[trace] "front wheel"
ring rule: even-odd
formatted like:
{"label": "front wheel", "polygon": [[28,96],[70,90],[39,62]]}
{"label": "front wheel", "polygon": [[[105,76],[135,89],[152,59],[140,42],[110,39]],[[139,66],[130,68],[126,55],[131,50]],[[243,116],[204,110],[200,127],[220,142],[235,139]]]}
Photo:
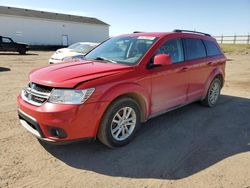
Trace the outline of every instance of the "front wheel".
{"label": "front wheel", "polygon": [[133,99],[126,97],[119,99],[113,103],[111,105],[105,113],[102,119],[102,121],[99,128],[98,135],[98,139],[104,144],[111,148],[118,147],[128,144],[131,141],[140,125],[140,113],[138,105]]}
{"label": "front wheel", "polygon": [[215,78],[211,83],[207,93],[206,97],[202,102],[202,104],[207,105],[205,106],[211,107],[215,106],[219,98],[221,89],[222,87],[222,83],[220,79],[219,78]]}

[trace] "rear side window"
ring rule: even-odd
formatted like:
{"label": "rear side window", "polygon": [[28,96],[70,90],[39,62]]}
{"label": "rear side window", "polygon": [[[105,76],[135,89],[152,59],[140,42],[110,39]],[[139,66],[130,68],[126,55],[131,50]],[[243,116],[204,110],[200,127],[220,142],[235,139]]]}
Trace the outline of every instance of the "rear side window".
{"label": "rear side window", "polygon": [[213,56],[221,54],[221,53],[218,47],[214,42],[205,40],[203,41],[206,47],[207,52],[207,56]]}
{"label": "rear side window", "polygon": [[182,44],[181,39],[171,39],[167,41],[157,50],[156,54],[169,54],[172,60],[172,63],[176,63],[184,61],[184,57]]}
{"label": "rear side window", "polygon": [[202,41],[203,40],[198,39],[188,38],[184,38],[183,41],[184,41],[185,51],[186,59],[189,60],[200,58],[206,57],[206,52],[205,47]]}

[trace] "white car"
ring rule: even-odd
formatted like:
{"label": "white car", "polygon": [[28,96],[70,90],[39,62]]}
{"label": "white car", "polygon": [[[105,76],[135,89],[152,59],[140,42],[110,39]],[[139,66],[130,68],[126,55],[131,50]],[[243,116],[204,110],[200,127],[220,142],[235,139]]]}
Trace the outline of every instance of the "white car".
{"label": "white car", "polygon": [[75,43],[66,48],[62,48],[57,50],[51,57],[49,60],[49,64],[53,64],[62,62],[73,61],[80,59],[83,59],[85,54],[87,53],[99,44],[100,43],[82,42],[77,42],[79,43]]}

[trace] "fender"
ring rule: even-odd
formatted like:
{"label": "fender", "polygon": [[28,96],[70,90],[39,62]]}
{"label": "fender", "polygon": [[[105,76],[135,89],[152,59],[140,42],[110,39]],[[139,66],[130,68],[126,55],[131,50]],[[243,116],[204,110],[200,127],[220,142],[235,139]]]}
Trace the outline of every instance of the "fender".
{"label": "fender", "polygon": [[105,92],[100,99],[100,101],[108,101],[109,103],[108,107],[111,103],[113,101],[120,96],[124,95],[128,95],[133,94],[139,96],[141,100],[142,99],[144,107],[144,117],[145,121],[149,115],[150,111],[151,100],[150,99],[150,91],[147,91],[146,88],[137,83],[121,83],[123,84],[116,85],[112,87],[106,91]]}
{"label": "fender", "polygon": [[223,84],[224,82],[224,71],[220,68],[216,67],[211,73],[208,78],[206,82],[206,83],[203,95],[202,100],[206,97],[209,87],[214,78],[218,75],[221,75],[223,79]]}

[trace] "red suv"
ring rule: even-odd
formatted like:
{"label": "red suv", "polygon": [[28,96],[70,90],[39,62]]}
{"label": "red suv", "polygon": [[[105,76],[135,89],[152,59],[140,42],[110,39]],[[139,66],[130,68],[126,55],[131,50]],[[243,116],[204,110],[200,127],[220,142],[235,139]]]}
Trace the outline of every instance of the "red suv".
{"label": "red suv", "polygon": [[21,124],[38,138],[48,142],[63,142],[89,138],[98,138],[101,142],[110,147],[118,147],[126,144],[133,138],[141,123],[151,118],[195,101],[200,101],[211,108],[217,103],[224,80],[226,59],[215,39],[208,34],[183,30],[176,30],[168,33],[148,33],[138,32],[111,38],[101,44],[87,54],[84,61],[57,64],[34,70],[29,75],[29,83],[22,91],[18,98],[18,112]]}

